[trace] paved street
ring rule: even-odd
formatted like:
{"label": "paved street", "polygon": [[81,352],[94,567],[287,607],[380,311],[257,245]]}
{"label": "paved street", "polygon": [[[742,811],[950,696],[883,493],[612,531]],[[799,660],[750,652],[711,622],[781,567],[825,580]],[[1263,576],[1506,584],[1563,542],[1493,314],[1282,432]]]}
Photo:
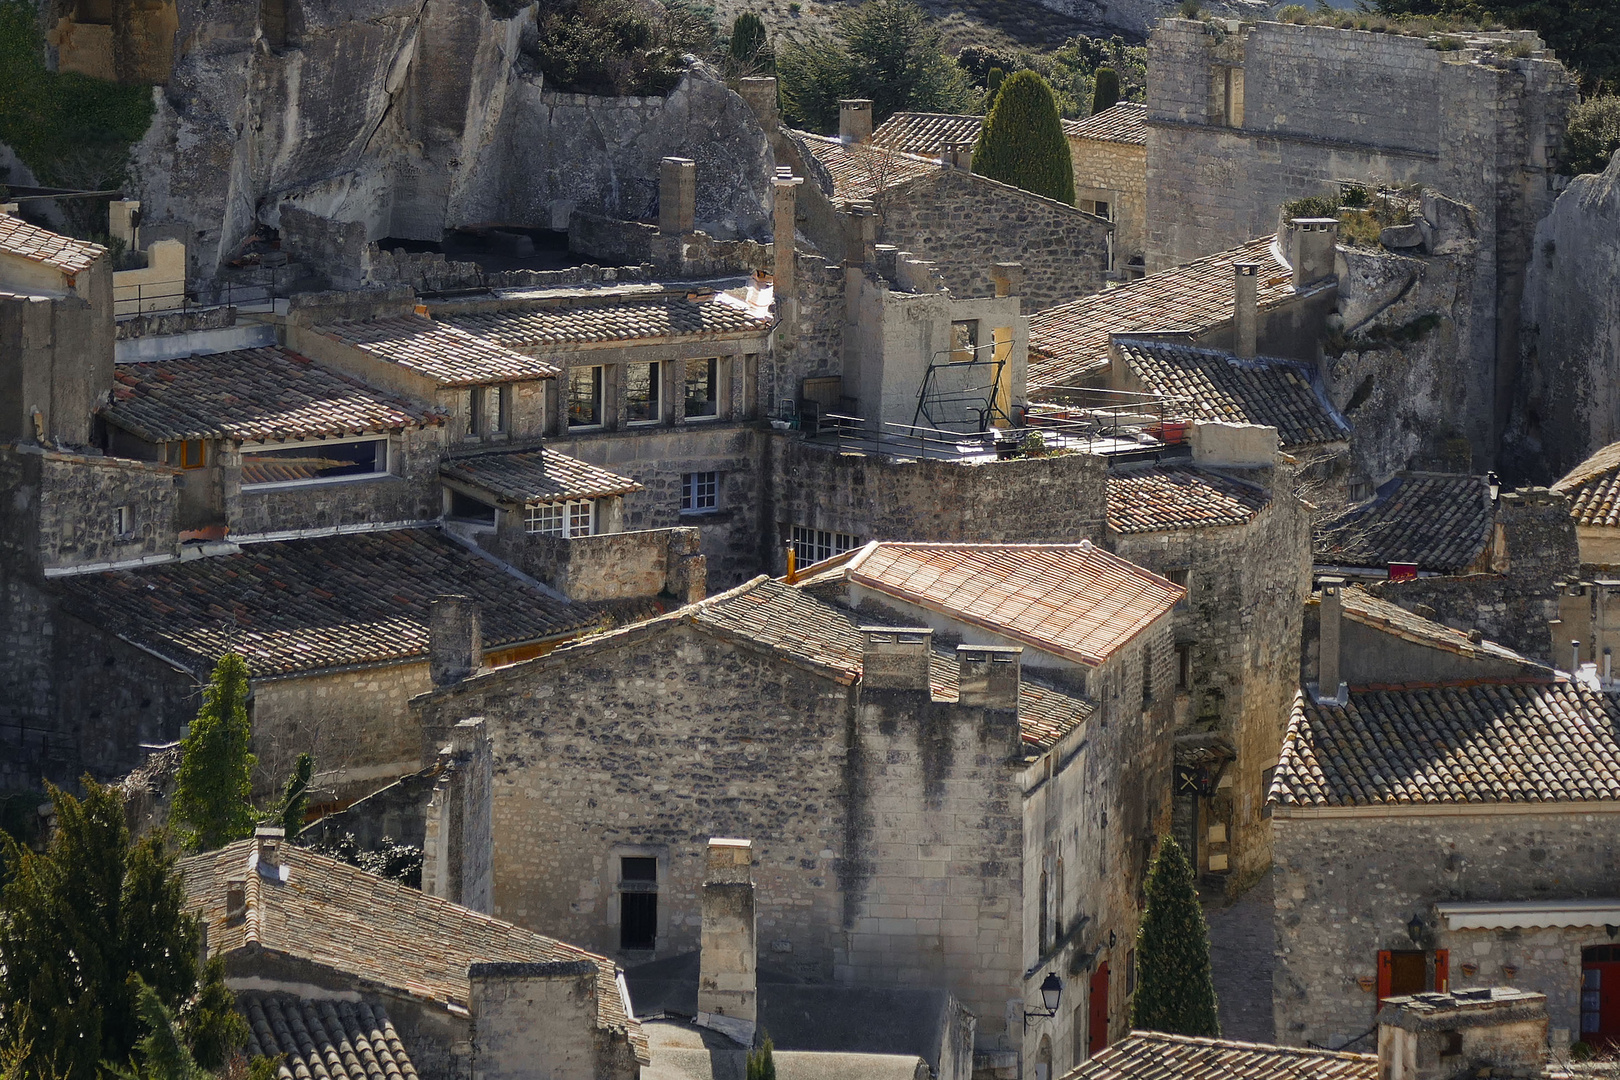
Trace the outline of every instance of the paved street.
{"label": "paved street", "polygon": [[1223,1037],[1246,1041],[1271,1043],[1275,1041],[1272,1006],[1272,977],[1274,961],[1273,898],[1272,877],[1270,873],[1230,907],[1208,907],[1205,912],[1210,931],[1212,964]]}

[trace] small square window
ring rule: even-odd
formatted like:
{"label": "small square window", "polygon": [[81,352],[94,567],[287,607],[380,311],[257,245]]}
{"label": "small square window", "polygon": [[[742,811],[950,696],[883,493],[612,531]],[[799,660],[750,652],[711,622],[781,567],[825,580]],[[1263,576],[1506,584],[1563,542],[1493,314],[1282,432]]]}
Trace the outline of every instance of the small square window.
{"label": "small square window", "polygon": [[1190,570],[1184,567],[1167,570],[1164,576],[1174,584],[1182,588],[1187,593],[1175,605],[1173,610],[1180,611],[1186,610],[1190,593]]}
{"label": "small square window", "polygon": [[114,512],[114,519],[115,533],[119,536],[125,536],[132,532],[132,518],[129,506],[118,506]]}
{"label": "small square window", "polygon": [[687,473],[683,475],[680,507],[681,513],[701,513],[717,509],[718,481],[718,472]]}
{"label": "small square window", "polygon": [[167,454],[168,464],[188,470],[200,468],[206,466],[206,442],[202,440],[186,440],[167,443]]}

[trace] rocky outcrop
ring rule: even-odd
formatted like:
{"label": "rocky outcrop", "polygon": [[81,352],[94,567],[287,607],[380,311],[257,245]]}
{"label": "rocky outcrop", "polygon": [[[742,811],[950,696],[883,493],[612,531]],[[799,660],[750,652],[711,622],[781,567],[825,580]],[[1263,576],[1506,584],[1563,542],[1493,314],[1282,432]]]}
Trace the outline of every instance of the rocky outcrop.
{"label": "rocky outcrop", "polygon": [[643,215],[655,194],[659,159],[674,154],[698,160],[698,224],[721,239],[767,233],[771,155],[763,133],[748,107],[707,69],[696,64],[666,98],[595,98],[549,92],[523,51],[523,36],[533,28],[527,8],[508,18],[479,0],[281,0],[227,5],[181,0],[174,74],[158,96],[156,120],[132,157],[133,186],[143,203],[145,237],[185,239],[194,279],[209,279],[260,226],[279,228],[284,206],[330,221],[349,249],[386,237],[439,241],[446,230],[464,225],[562,227],[573,209],[631,217]]}
{"label": "rocky outcrop", "polygon": [[1557,478],[1602,446],[1620,438],[1620,292],[1614,285],[1620,278],[1620,153],[1603,173],[1576,177],[1537,227],[1523,296],[1521,381],[1511,425],[1505,439],[1504,463],[1511,475],[1544,483]]}
{"label": "rocky outcrop", "polygon": [[1466,205],[1427,192],[1416,223],[1422,243],[1411,247],[1403,235],[1399,251],[1344,246],[1339,249],[1339,301],[1324,356],[1331,399],[1356,429],[1351,448],[1356,470],[1367,480],[1379,485],[1400,469],[1470,471],[1473,453],[1461,423],[1469,402],[1464,370],[1456,359],[1468,340],[1479,240],[1474,214]]}

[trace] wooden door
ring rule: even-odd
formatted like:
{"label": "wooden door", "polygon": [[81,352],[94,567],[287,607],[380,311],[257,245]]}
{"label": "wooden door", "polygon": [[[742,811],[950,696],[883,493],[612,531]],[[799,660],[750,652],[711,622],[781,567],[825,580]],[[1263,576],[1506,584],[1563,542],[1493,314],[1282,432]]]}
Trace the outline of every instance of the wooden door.
{"label": "wooden door", "polygon": [[1088,1057],[1094,1056],[1109,1044],[1109,964],[1103,961],[1090,977],[1088,1031]]}
{"label": "wooden door", "polygon": [[1600,946],[1583,949],[1581,999],[1581,1040],[1600,1050],[1620,1048],[1620,946]]}

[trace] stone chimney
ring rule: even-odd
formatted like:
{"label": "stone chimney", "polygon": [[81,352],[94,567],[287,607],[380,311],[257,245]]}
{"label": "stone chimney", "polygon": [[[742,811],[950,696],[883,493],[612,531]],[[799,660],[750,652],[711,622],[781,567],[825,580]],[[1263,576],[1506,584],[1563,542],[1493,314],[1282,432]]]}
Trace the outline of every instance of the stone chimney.
{"label": "stone chimney", "polygon": [[774,136],[779,129],[777,78],[769,76],[751,76],[742,78],[739,82],[738,93],[750,107],[767,136]]}
{"label": "stone chimney", "polygon": [[1296,290],[1305,288],[1335,274],[1336,245],[1339,223],[1336,218],[1295,218],[1290,220],[1288,257],[1293,270],[1293,285]]}
{"label": "stone chimney", "polygon": [[990,275],[995,287],[995,296],[1002,297],[1017,295],[1024,279],[1024,268],[1021,263],[1011,262],[999,262],[992,265]]}
{"label": "stone chimney", "polygon": [[[803,182],[802,178],[794,177],[786,166],[777,169],[773,182],[773,293],[779,325],[778,347],[791,347],[797,343],[796,240],[796,207],[797,189]],[[770,79],[772,90],[773,95],[775,79]]]}
{"label": "stone chimney", "polygon": [[1190,439],[1195,464],[1207,467],[1250,468],[1271,468],[1275,466],[1279,452],[1278,429],[1269,426],[1219,421],[1192,421]]}
{"label": "stone chimney", "polygon": [[877,225],[876,213],[871,203],[866,201],[849,201],[836,213],[842,229],[844,245],[843,266],[848,267],[863,267],[874,262]]}
{"label": "stone chimney", "polygon": [[971,173],[971,166],[973,142],[964,140],[953,140],[945,143],[942,152],[942,163],[947,167]]}
{"label": "stone chimney", "polygon": [[1386,999],[1378,1015],[1379,1080],[1446,1080],[1458,1076],[1539,1076],[1545,1062],[1545,1047],[1549,1024],[1545,995],[1504,986],[1436,993],[1432,992]]}
{"label": "stone chimney", "polygon": [[959,672],[959,701],[961,705],[1016,712],[1019,704],[1022,647],[960,645],[957,649]]}
{"label": "stone chimney", "polygon": [[1318,703],[1335,702],[1342,704],[1347,701],[1347,688],[1340,678],[1342,606],[1342,593],[1346,580],[1341,577],[1322,577],[1320,582],[1319,648],[1316,699]]}
{"label": "stone chimney", "polygon": [[481,620],[476,604],[467,596],[452,595],[439,597],[431,602],[429,608],[429,660],[431,682],[437,687],[453,685],[477,673],[482,664]]}
{"label": "stone chimney", "polygon": [[278,825],[261,825],[254,829],[254,850],[252,856],[253,866],[261,877],[271,881],[281,882],[287,879],[287,868],[280,863],[280,848],[286,837],[285,829]]}
{"label": "stone chimney", "polygon": [[659,191],[659,231],[672,235],[687,235],[695,230],[696,167],[693,160],[676,157],[666,157],[661,160]]}
{"label": "stone chimney", "polygon": [[864,638],[862,690],[906,690],[928,692],[930,688],[930,660],[932,653],[932,628],[861,627]]}
{"label": "stone chimney", "polygon": [[1234,340],[1233,351],[1240,359],[1253,359],[1257,353],[1258,321],[1258,274],[1261,264],[1257,262],[1234,262],[1234,303],[1233,324]]}
{"label": "stone chimney", "polygon": [[866,143],[870,141],[873,132],[872,101],[867,99],[843,99],[839,101],[840,111],[839,136],[843,143]]}
{"label": "stone chimney", "polygon": [[473,963],[468,969],[470,988],[468,1007],[472,1021],[472,1075],[479,1080],[595,1080],[597,1069],[598,966],[588,959],[545,963]]}
{"label": "stone chimney", "polygon": [[438,754],[439,771],[425,812],[421,891],[489,915],[493,912],[492,865],[493,760],[492,743],[483,717],[462,720],[450,731],[450,742]]}
{"label": "stone chimney", "polygon": [[697,1002],[697,1024],[725,1034],[747,1047],[752,1045],[757,1018],[757,940],[754,885],[751,878],[752,848],[751,840],[712,838],[708,843],[701,907],[700,973]]}

